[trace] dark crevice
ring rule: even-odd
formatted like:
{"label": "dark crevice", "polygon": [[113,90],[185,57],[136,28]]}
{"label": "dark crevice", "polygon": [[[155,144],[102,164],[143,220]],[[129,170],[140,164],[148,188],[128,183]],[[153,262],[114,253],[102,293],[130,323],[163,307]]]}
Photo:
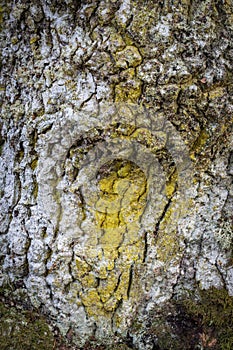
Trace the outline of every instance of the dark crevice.
{"label": "dark crevice", "polygon": [[132,265],[130,266],[129,277],[127,292],[127,296],[129,300],[130,297],[130,291],[132,286],[133,278],[133,273],[134,265]]}
{"label": "dark crevice", "polygon": [[168,201],[164,208],[164,209],[155,227],[154,234],[156,238],[157,236],[159,231],[160,225],[164,218],[172,202],[172,196]]}
{"label": "dark crevice", "polygon": [[145,263],[146,261],[146,259],[148,251],[148,232],[145,232],[144,237],[144,245],[143,258],[142,262]]}

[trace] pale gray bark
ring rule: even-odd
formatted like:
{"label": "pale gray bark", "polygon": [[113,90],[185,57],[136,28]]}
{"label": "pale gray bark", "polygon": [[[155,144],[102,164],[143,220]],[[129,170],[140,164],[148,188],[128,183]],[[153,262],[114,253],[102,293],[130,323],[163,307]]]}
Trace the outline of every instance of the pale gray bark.
{"label": "pale gray bark", "polygon": [[[189,347],[179,340],[176,301],[200,296],[201,290],[221,289],[233,296],[232,233],[232,200],[233,148],[232,131],[233,93],[232,72],[233,56],[232,27],[232,1],[189,0],[140,1],[128,0],[106,1],[13,1],[2,4],[1,34],[2,56],[1,95],[2,99],[0,153],[1,159],[0,240],[1,284],[4,289],[9,284],[15,288],[14,295],[26,294],[33,306],[45,313],[64,335],[72,335],[72,341],[80,347],[90,342],[112,346],[123,343],[136,349],[170,349]],[[103,191],[97,192],[92,178],[95,170],[99,172],[99,184]],[[203,335],[195,337],[195,346],[204,346]],[[163,346],[165,333],[169,342]],[[110,209],[114,197],[114,210]]]}

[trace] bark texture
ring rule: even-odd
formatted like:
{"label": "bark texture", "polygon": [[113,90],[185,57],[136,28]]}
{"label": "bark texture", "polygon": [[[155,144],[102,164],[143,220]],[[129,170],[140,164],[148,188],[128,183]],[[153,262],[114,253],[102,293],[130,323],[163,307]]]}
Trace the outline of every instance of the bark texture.
{"label": "bark texture", "polygon": [[233,219],[232,214],[233,192],[232,184],[233,168],[233,86],[232,75],[233,53],[233,3],[229,0],[190,0],[138,1],[134,0],[90,1],[19,0],[3,2],[0,8],[1,42],[1,80],[0,197],[0,256],[2,293],[12,288],[11,298],[28,300],[38,310],[45,314],[56,327],[78,347],[115,349],[232,349],[233,289]]}

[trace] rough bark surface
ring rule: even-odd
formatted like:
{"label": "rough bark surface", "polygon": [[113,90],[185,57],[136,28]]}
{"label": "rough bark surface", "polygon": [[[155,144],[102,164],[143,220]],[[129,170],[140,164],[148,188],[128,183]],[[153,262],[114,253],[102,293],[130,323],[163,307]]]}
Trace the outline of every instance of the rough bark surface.
{"label": "rough bark surface", "polygon": [[12,289],[11,297],[17,300],[25,298],[78,347],[92,347],[149,349],[231,349],[233,342],[232,326],[233,268],[232,242],[233,234],[232,204],[233,200],[233,136],[232,132],[233,98],[232,66],[233,62],[233,3],[229,0],[188,0],[140,1],[132,0],[100,1],[50,0],[24,1],[4,1],[0,7],[1,43],[1,81],[0,196],[0,258],[2,291]]}

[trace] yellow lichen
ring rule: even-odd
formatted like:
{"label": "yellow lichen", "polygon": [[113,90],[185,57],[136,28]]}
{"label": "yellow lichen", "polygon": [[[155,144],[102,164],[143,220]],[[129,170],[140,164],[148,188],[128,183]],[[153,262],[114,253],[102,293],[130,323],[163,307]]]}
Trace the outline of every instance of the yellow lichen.
{"label": "yellow lichen", "polygon": [[165,188],[166,194],[168,198],[171,198],[175,191],[177,184],[177,172],[174,172],[170,177],[168,181],[166,182],[166,186]]}
{"label": "yellow lichen", "polygon": [[90,270],[91,269],[89,265],[83,260],[80,258],[76,258],[76,262],[77,272],[78,276],[82,277],[87,274]]}
{"label": "yellow lichen", "polygon": [[124,263],[130,264],[128,263],[132,262],[141,261],[142,257],[141,254],[143,251],[144,244],[135,233],[135,231],[132,231],[129,237],[127,245],[121,245],[123,246],[119,247],[119,251],[125,258]]}
{"label": "yellow lichen", "polygon": [[38,36],[34,36],[30,39],[30,43],[31,45],[35,43],[39,40],[39,37]]}
{"label": "yellow lichen", "polygon": [[200,153],[205,145],[209,137],[209,134],[204,128],[200,133],[198,137],[194,143],[191,150],[190,154],[190,158],[194,160],[195,160],[195,155]]}
{"label": "yellow lichen", "polygon": [[[112,230],[112,226],[107,226],[107,225],[109,222],[109,220],[107,220],[106,226],[109,228],[109,229],[105,231],[103,235],[100,239],[100,244],[102,245],[103,249],[106,249],[107,246],[109,250],[111,246],[113,248],[111,249],[116,249],[119,245],[122,240],[122,235],[124,234],[125,230],[124,228],[118,228],[116,225]],[[111,225],[111,222],[110,223]]]}
{"label": "yellow lichen", "polygon": [[128,176],[131,169],[131,165],[132,164],[128,163],[127,164],[123,166],[118,170],[117,175],[120,177],[124,177]]}
{"label": "yellow lichen", "polygon": [[97,306],[102,307],[102,305],[100,301],[100,297],[96,290],[97,289],[90,289],[86,294],[82,293],[80,293],[81,298],[84,305],[87,306]]}
{"label": "yellow lichen", "polygon": [[127,102],[136,103],[141,95],[141,86],[142,84],[140,80],[136,79],[133,80],[119,83],[115,88],[115,101],[118,102]]}
{"label": "yellow lichen", "polygon": [[33,194],[34,198],[37,198],[38,194],[38,183],[35,183],[33,189]]}
{"label": "yellow lichen", "polygon": [[117,174],[114,172],[113,172],[106,178],[104,178],[99,181],[99,186],[100,190],[109,194],[110,193],[113,191],[113,184],[114,182],[117,178]]}
{"label": "yellow lichen", "polygon": [[[127,299],[130,287],[130,277],[132,266],[143,262],[144,242],[143,237],[139,237],[138,233],[140,226],[140,218],[143,212],[146,202],[147,189],[146,182],[146,178],[142,170],[135,164],[129,161],[116,160],[105,164],[104,171],[100,171],[98,200],[93,205],[93,211],[96,221],[96,225],[97,229],[101,229],[101,234],[98,239],[98,243],[101,248],[101,255],[95,254],[95,259],[98,259],[98,266],[91,270],[91,266],[78,257],[76,261],[78,279],[82,285],[83,291],[79,296],[89,316],[97,318],[101,316],[109,317],[109,313],[113,312],[117,308],[120,301]],[[90,261],[91,254],[90,248],[86,253]]]}
{"label": "yellow lichen", "polygon": [[110,33],[109,41],[112,51],[122,50],[125,46],[125,43],[121,35],[117,33],[112,33],[111,35]]}
{"label": "yellow lichen", "polygon": [[111,312],[115,310],[116,309],[119,302],[120,301],[115,298],[117,297],[112,297],[104,304],[104,308],[107,312]]}
{"label": "yellow lichen", "polygon": [[137,102],[141,94],[141,87],[142,83],[136,76],[135,68],[124,69],[120,74],[121,82],[115,86],[115,101],[118,102],[123,102],[127,101],[128,102],[133,103]]}
{"label": "yellow lichen", "polygon": [[149,144],[153,144],[154,140],[154,139],[150,131],[146,128],[137,128],[133,134],[132,133],[132,138],[141,143]]}
{"label": "yellow lichen", "polygon": [[[146,198],[146,179],[144,173],[131,162],[125,163],[122,166],[119,161],[114,164],[109,164],[109,167],[113,167],[112,171],[108,172],[106,176],[99,180],[100,197],[96,204],[95,208],[97,209],[95,216],[97,221],[97,225],[105,229],[116,228],[124,225],[127,223],[138,220],[142,214],[145,206]],[[118,244],[122,234],[114,230],[118,237],[111,236],[111,245],[115,238]]]}
{"label": "yellow lichen", "polygon": [[81,282],[82,282],[82,286],[86,288],[93,288],[97,287],[97,280],[94,274],[95,273],[90,273],[85,276],[83,276]]}
{"label": "yellow lichen", "polygon": [[11,38],[11,42],[13,45],[17,44],[19,40],[17,40],[19,39],[15,36]]}
{"label": "yellow lichen", "polygon": [[115,61],[116,59],[116,66],[122,68],[135,67],[139,65],[141,63],[142,59],[142,58],[137,48],[137,47],[130,45],[131,46],[126,46],[122,51],[118,51],[116,54]]}
{"label": "yellow lichen", "polygon": [[169,265],[173,259],[175,259],[179,258],[179,252],[181,252],[181,248],[179,244],[176,227],[172,224],[177,221],[177,217],[179,214],[176,209],[171,207],[167,211],[160,225],[160,228],[157,239],[157,259],[163,262],[167,265]]}
{"label": "yellow lichen", "polygon": [[162,261],[168,264],[171,260],[177,256],[177,253],[179,249],[179,245],[178,244],[176,235],[177,231],[173,231],[169,232],[161,232],[161,233],[158,240],[157,251],[157,258]]}
{"label": "yellow lichen", "polygon": [[120,282],[116,291],[115,290],[114,296],[116,299],[117,300],[122,300],[120,299],[126,300],[128,297],[127,292],[128,290],[130,274],[129,267],[125,266],[125,269],[124,267],[120,278]]}
{"label": "yellow lichen", "polygon": [[209,94],[209,99],[212,99],[210,100],[220,97],[222,97],[225,91],[226,90],[222,87],[219,87],[215,89],[210,91]]}
{"label": "yellow lichen", "polygon": [[38,159],[36,159],[32,161],[31,165],[30,165],[32,170],[35,170],[36,166],[37,168],[38,163]]}
{"label": "yellow lichen", "polygon": [[103,309],[103,305],[100,299],[100,297],[96,290],[97,289],[90,289],[85,293],[80,293],[80,295],[83,305],[85,306],[89,316],[93,316],[104,315],[105,313]]}
{"label": "yellow lichen", "polygon": [[98,275],[100,279],[106,279],[108,276],[108,274],[106,266],[101,266],[98,272]]}
{"label": "yellow lichen", "polygon": [[117,285],[118,280],[118,276],[116,275],[115,271],[111,271],[109,274],[107,279],[101,281],[99,286],[98,289],[99,294],[102,301],[104,303],[107,301],[114,292],[115,289]]}

